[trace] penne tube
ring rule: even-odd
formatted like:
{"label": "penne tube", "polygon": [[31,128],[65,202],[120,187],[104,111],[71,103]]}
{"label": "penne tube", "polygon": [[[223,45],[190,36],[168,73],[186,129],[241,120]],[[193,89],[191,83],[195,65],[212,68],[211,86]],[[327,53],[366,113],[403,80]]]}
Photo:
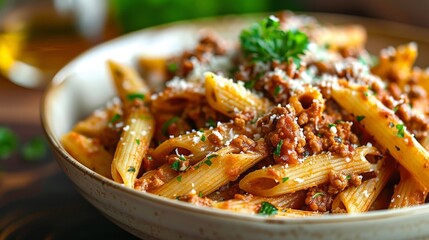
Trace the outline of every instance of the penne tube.
{"label": "penne tube", "polygon": [[205,87],[207,100],[210,106],[229,117],[234,117],[237,113],[244,112],[251,112],[259,115],[265,112],[270,105],[269,101],[251,92],[242,85],[235,83],[231,80],[222,77],[210,72],[205,74]]}
{"label": "penne tube", "polygon": [[377,142],[386,148],[393,157],[413,175],[417,178],[416,179],[426,187],[429,187],[429,153],[406,129],[404,125],[394,114],[393,111],[387,108],[374,96],[368,95],[364,90],[360,91],[336,85],[332,89],[332,96],[340,106],[353,115],[361,118],[360,124],[372,134]]}
{"label": "penne tube", "polygon": [[103,148],[102,144],[97,139],[93,139],[85,136],[76,132],[71,131],[66,134],[62,136],[61,141],[66,151],[73,157],[81,163],[87,167],[101,175],[106,177],[111,178],[110,167],[112,160],[113,156]]}
{"label": "penne tube", "polygon": [[401,89],[405,89],[404,88],[412,73],[413,66],[418,54],[418,48],[416,43],[412,42],[407,44],[401,45],[395,48],[388,48],[382,50],[379,58],[379,64],[373,67],[371,71],[382,78],[397,82]]}
{"label": "penne tube", "polygon": [[234,153],[235,147],[227,146],[209,155],[202,160],[187,171],[183,172],[175,178],[153,191],[153,193],[165,197],[172,198],[192,193],[197,193],[204,196],[209,194],[231,181],[236,179],[240,174],[268,155],[265,153],[252,152],[246,153]]}
{"label": "penne tube", "polygon": [[361,185],[347,188],[347,189],[339,193],[336,198],[340,198],[339,199],[348,213],[359,213],[368,211],[391,177],[393,173],[396,169],[395,163],[391,161],[380,160],[378,165],[377,172],[377,177],[364,181]]}
{"label": "penne tube", "polygon": [[208,139],[209,134],[211,134],[212,130],[206,130],[200,131],[192,132],[188,134],[184,134],[177,137],[168,139],[155,148],[151,155],[156,162],[155,165],[160,165],[164,164],[166,160],[166,156],[172,152],[176,149],[184,149],[190,153],[188,155],[192,165],[205,157],[209,153],[214,151],[215,147]]}
{"label": "penne tube", "polygon": [[112,176],[115,181],[122,183],[127,187],[134,188],[134,182],[138,174],[143,158],[147,151],[154,132],[154,121],[151,115],[144,106],[140,105],[135,106],[126,119],[124,128],[117,146],[112,163],[111,168]]}
{"label": "penne tube", "polygon": [[156,96],[152,101],[151,108],[153,112],[165,112],[174,113],[179,114],[184,108],[190,104],[196,104],[196,105],[200,103],[204,100],[205,96],[203,91],[197,90],[202,88],[201,86],[191,83],[185,83],[189,85],[185,89],[171,88],[167,88]]}
{"label": "penne tube", "polygon": [[297,208],[303,205],[306,195],[306,191],[298,191],[298,192],[286,194],[280,196],[274,197],[268,197],[252,196],[252,195],[244,197],[244,199],[233,199],[225,201],[213,202],[212,207],[221,209],[225,209],[236,212],[255,213],[258,211],[262,202],[268,202],[280,209],[284,209]]}
{"label": "penne tube", "polygon": [[401,168],[400,171],[400,182],[395,186],[394,191],[389,207],[389,209],[400,208],[408,207],[417,205],[424,204],[426,197],[428,193],[428,189],[423,186],[405,169]]}
{"label": "penne tube", "polygon": [[240,188],[245,191],[260,196],[277,196],[305,189],[325,183],[329,181],[328,175],[331,170],[338,171],[344,170],[354,173],[363,173],[371,170],[371,164],[364,158],[368,154],[374,154],[378,153],[375,147],[358,147],[350,158],[337,156],[331,154],[325,153],[308,157],[301,163],[293,166],[286,166],[278,164],[251,172],[242,179],[239,184]]}
{"label": "penne tube", "polygon": [[124,104],[129,104],[135,100],[135,99],[139,99],[147,103],[150,99],[150,93],[149,89],[134,69],[124,66],[114,61],[110,60],[107,62],[110,71],[115,88],[120,98]]}

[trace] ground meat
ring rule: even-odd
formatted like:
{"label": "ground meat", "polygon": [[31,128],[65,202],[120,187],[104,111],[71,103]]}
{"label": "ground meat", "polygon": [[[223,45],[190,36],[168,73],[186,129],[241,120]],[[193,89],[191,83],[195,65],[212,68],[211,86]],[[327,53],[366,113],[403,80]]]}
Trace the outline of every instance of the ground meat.
{"label": "ground meat", "polygon": [[253,140],[244,135],[239,135],[239,136],[235,138],[231,141],[230,146],[237,148],[240,152],[244,152],[253,151],[256,144]]}
{"label": "ground meat", "polygon": [[306,143],[304,136],[300,127],[296,121],[294,114],[284,107],[274,107],[270,113],[263,117],[258,122],[258,126],[265,137],[265,140],[270,148],[273,149],[273,157],[277,163],[290,164],[297,164],[299,161],[299,156],[305,151],[304,147]]}
{"label": "ground meat", "polygon": [[328,175],[329,180],[328,193],[333,194],[337,194],[345,189],[350,185],[352,186],[356,186],[360,185],[362,181],[362,177],[354,173],[353,174],[347,173],[344,171],[340,171],[338,172],[331,170]]}
{"label": "ground meat", "polygon": [[212,200],[211,200],[208,198],[204,197],[200,197],[194,194],[187,194],[189,195],[180,196],[178,199],[178,200],[188,202],[193,204],[197,206],[210,207],[212,206]]}
{"label": "ground meat", "polygon": [[201,63],[209,62],[210,56],[216,55],[217,56],[226,54],[226,48],[224,43],[217,36],[212,33],[207,33],[202,36],[197,45],[192,51],[185,51],[181,56],[170,59],[167,62],[167,66],[173,63],[176,67],[173,69],[169,69],[168,76],[168,80],[176,76],[185,77],[192,71],[194,67],[191,59],[195,58],[197,60]]}
{"label": "ground meat", "polygon": [[354,149],[352,145],[358,143],[358,138],[351,130],[352,123],[343,121],[337,121],[337,123],[331,123],[321,128],[318,134],[321,136],[322,148],[340,156],[345,157],[349,156],[353,153]]}
{"label": "ground meat", "polygon": [[144,174],[144,175],[135,181],[135,189],[140,191],[149,192],[163,185],[163,184],[176,176],[177,176],[177,172],[169,167],[165,168],[160,168],[156,170],[153,170]]}
{"label": "ground meat", "polygon": [[329,193],[327,189],[329,188],[325,185],[323,186],[310,188],[307,193],[307,196],[305,200],[305,204],[307,205],[307,210],[323,212],[326,212],[331,210],[332,204],[334,197],[334,196]]}

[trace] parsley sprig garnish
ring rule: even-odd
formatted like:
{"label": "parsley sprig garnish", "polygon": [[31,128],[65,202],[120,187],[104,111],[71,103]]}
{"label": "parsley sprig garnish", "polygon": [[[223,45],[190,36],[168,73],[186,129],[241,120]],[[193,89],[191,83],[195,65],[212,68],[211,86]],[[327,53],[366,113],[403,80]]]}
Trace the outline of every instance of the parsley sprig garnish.
{"label": "parsley sprig garnish", "polygon": [[292,58],[296,64],[299,64],[299,55],[302,55],[308,46],[309,40],[306,34],[297,30],[293,30],[285,31],[281,29],[279,20],[275,16],[270,16],[257,23],[256,23],[249,28],[242,31],[240,35],[241,48],[245,56],[250,58],[253,62],[270,62],[274,60],[281,62],[285,62]]}

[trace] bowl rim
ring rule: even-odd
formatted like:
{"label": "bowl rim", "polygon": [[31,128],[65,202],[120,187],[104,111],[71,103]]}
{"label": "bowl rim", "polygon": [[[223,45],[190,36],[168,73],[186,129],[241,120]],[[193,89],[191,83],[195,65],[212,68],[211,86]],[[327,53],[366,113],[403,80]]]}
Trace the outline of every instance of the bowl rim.
{"label": "bowl rim", "polygon": [[[294,218],[277,216],[275,217],[269,217],[256,214],[241,213],[225,210],[206,207],[201,207],[188,203],[162,197],[157,195],[128,188],[121,184],[100,175],[86,167],[74,158],[64,149],[59,140],[55,135],[51,126],[52,119],[49,119],[49,107],[53,93],[61,88],[62,83],[65,82],[77,63],[96,50],[131,37],[149,31],[168,31],[171,27],[196,23],[202,24],[223,19],[238,19],[249,18],[253,19],[270,14],[262,12],[263,13],[254,13],[227,15],[201,18],[177,21],[146,28],[128,33],[104,42],[88,49],[76,57],[57,72],[52,80],[46,87],[42,94],[40,108],[40,120],[44,133],[47,138],[52,150],[64,159],[75,168],[79,169],[83,173],[104,186],[111,187],[128,195],[140,198],[144,200],[174,208],[178,207],[187,212],[191,211],[196,214],[219,218],[223,218],[227,217],[239,221],[245,222],[277,224],[336,224],[345,222],[350,223],[366,221],[373,221],[391,219],[398,219],[402,217],[413,216],[429,213],[429,204],[426,204],[404,208],[396,209],[386,209],[353,214],[322,214],[319,216],[309,216]],[[404,35],[403,32],[412,33],[418,37],[418,41],[429,43],[429,29],[422,27],[391,21],[372,18],[349,15],[332,13],[316,12],[305,12],[293,11],[297,16],[302,14],[316,18],[325,17],[345,18],[355,20],[359,20],[357,22],[374,24],[378,26],[391,26],[396,28],[400,34],[392,34],[393,37],[399,37]],[[58,156],[54,158],[59,162]]]}

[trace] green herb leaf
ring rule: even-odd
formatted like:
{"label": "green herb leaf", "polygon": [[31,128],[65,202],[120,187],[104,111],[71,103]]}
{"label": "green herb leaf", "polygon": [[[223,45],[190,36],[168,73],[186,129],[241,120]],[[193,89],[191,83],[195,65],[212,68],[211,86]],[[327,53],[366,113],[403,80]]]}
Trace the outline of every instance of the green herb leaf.
{"label": "green herb leaf", "polygon": [[200,139],[202,142],[205,142],[206,138],[205,135],[202,135]]}
{"label": "green herb leaf", "polygon": [[284,139],[280,140],[276,147],[276,148],[273,154],[278,157],[280,156],[281,150],[283,144],[283,140]]}
{"label": "green herb leaf", "polygon": [[127,99],[131,101],[137,99],[139,99],[144,100],[145,96],[144,94],[140,93],[132,93],[127,95]]}
{"label": "green herb leaf", "polygon": [[116,114],[110,119],[109,123],[114,123],[120,120],[121,119],[121,115],[120,114]]}
{"label": "green herb leaf", "polygon": [[350,174],[346,176],[346,180],[350,180],[351,179],[351,175]]}
{"label": "green herb leaf", "polygon": [[305,33],[295,30],[290,30],[286,32],[280,29],[280,24],[278,18],[271,16],[264,19],[261,22],[254,24],[249,28],[242,31],[240,35],[241,48],[245,56],[250,58],[252,61],[269,62],[276,60],[282,62],[287,62],[291,57],[294,61],[299,63],[299,56],[302,55],[307,48],[309,43],[309,39]]}
{"label": "green herb leaf", "polygon": [[212,164],[212,161],[209,159],[208,159],[203,162],[209,166],[213,165]]}
{"label": "green herb leaf", "polygon": [[364,116],[356,116],[357,123],[358,121],[359,123],[366,117]]}
{"label": "green herb leaf", "polygon": [[253,89],[254,86],[256,82],[256,79],[251,79],[251,80],[244,83],[244,87],[248,89]]}
{"label": "green herb leaf", "polygon": [[176,171],[179,171],[180,167],[180,162],[176,160],[176,161],[173,162],[170,167],[172,167],[170,168]]}
{"label": "green herb leaf", "polygon": [[18,139],[14,132],[8,128],[2,127],[0,127],[0,159],[6,158],[10,156],[17,148],[18,143]]}
{"label": "green herb leaf", "polygon": [[325,194],[321,192],[316,192],[312,197],[313,199],[319,196],[324,196]]}
{"label": "green herb leaf", "polygon": [[281,92],[282,88],[281,86],[277,85],[276,86],[274,90],[274,96],[276,96]]}
{"label": "green herb leaf", "polygon": [[127,171],[130,172],[136,172],[136,170],[134,166],[130,166]]}
{"label": "green herb leaf", "polygon": [[45,138],[44,138],[40,136],[39,137],[35,137],[31,139],[23,145],[21,152],[22,156],[25,161],[34,161],[41,160],[47,153],[47,144]]}
{"label": "green herb leaf", "polygon": [[207,160],[211,160],[211,159],[216,157],[219,155],[215,154],[211,154],[213,155],[207,156]]}
{"label": "green herb leaf", "polygon": [[263,215],[268,215],[268,216],[277,214],[278,210],[275,206],[268,202],[265,201],[261,203],[261,207],[258,213],[258,214]]}
{"label": "green herb leaf", "polygon": [[289,177],[286,177],[282,178],[282,181],[283,183],[289,180]]}
{"label": "green herb leaf", "polygon": [[186,157],[185,159],[184,155],[180,154],[182,155],[179,155],[179,160],[184,161],[186,161]]}
{"label": "green herb leaf", "polygon": [[168,131],[167,133],[169,126],[170,128],[170,125],[178,121],[179,119],[180,118],[176,116],[171,118],[165,122],[164,123],[161,128],[161,131],[164,136],[168,137]]}
{"label": "green herb leaf", "polygon": [[328,128],[335,127],[336,127],[336,124],[331,124],[333,123],[329,124],[328,123]]}
{"label": "green herb leaf", "polygon": [[171,63],[167,64],[167,70],[172,73],[176,72],[178,68],[178,64],[173,62],[174,63]]}
{"label": "green herb leaf", "polygon": [[208,127],[214,127],[212,128],[216,127],[216,124],[213,118],[209,118],[207,124]]}
{"label": "green herb leaf", "polygon": [[140,146],[140,139],[135,139],[135,140],[138,146],[139,144]]}
{"label": "green herb leaf", "polygon": [[199,190],[198,197],[203,197],[203,193],[200,191]]}
{"label": "green herb leaf", "polygon": [[182,175],[180,175],[176,177],[176,180],[179,182],[183,181],[182,180]]}
{"label": "green herb leaf", "polygon": [[403,138],[404,136],[404,125],[402,124],[397,124],[396,127],[397,131],[398,129],[397,136]]}
{"label": "green herb leaf", "polygon": [[393,112],[396,113],[398,111],[399,107],[399,105],[398,105],[393,108]]}

